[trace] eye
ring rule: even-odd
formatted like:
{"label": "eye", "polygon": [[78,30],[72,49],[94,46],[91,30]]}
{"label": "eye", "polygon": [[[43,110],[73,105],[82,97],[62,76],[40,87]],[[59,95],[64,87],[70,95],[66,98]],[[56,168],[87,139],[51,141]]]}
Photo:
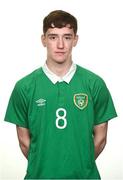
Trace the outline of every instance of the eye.
{"label": "eye", "polygon": [[67,40],[71,40],[73,38],[70,36],[65,36],[66,41]]}
{"label": "eye", "polygon": [[49,36],[50,41],[51,40],[55,40],[56,38],[56,36]]}

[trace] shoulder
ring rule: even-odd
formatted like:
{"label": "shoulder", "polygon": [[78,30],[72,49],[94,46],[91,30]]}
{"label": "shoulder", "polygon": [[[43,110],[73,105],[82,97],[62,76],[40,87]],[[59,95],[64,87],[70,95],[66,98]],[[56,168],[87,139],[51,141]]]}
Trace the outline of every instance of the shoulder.
{"label": "shoulder", "polygon": [[99,87],[106,86],[105,82],[102,77],[91,71],[78,65],[77,64],[77,69],[78,69],[77,73],[80,79],[83,79],[81,80],[87,83],[87,84],[93,88],[95,87]]}
{"label": "shoulder", "polygon": [[36,80],[41,77],[42,73],[42,68],[41,67],[35,70],[29,74],[25,76],[16,82],[15,86],[17,90],[18,88],[21,89],[27,89],[33,86]]}
{"label": "shoulder", "polygon": [[85,76],[83,77],[88,79],[90,78],[93,79],[91,78],[96,79],[100,79],[101,78],[102,79],[100,76],[93,72],[89,70],[78,65],[77,64],[78,74],[81,76]]}

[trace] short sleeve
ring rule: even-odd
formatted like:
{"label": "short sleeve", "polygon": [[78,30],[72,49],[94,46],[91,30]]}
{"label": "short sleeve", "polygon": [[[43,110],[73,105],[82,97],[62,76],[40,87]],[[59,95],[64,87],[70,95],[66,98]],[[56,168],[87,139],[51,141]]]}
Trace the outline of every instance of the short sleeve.
{"label": "short sleeve", "polygon": [[5,119],[5,121],[13,123],[21,127],[29,128],[28,127],[28,116],[27,99],[26,93],[25,91],[20,84],[21,83],[16,83],[16,84],[11,95],[8,105],[6,112]]}
{"label": "short sleeve", "polygon": [[94,124],[97,125],[105,122],[110,120],[111,119],[115,117],[117,117],[117,115],[114,105],[111,95],[104,81],[101,78],[97,80],[94,86],[93,93],[94,110]]}

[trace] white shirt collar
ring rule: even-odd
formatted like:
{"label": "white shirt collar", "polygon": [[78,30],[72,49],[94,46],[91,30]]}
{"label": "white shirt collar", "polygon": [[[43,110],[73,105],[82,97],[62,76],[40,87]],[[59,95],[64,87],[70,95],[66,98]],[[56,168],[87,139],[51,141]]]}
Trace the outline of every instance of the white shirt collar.
{"label": "white shirt collar", "polygon": [[48,67],[46,63],[45,63],[43,67],[42,68],[47,77],[51,80],[54,85],[55,83],[64,81],[69,84],[69,83],[74,75],[76,71],[76,64],[72,63],[72,64],[68,72],[62,77],[60,77],[53,73]]}

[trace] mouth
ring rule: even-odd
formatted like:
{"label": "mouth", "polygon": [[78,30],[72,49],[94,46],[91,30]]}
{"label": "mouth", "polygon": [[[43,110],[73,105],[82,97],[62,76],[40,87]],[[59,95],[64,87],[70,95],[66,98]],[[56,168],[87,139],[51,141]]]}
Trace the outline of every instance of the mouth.
{"label": "mouth", "polygon": [[55,54],[62,55],[66,54],[64,53],[66,52],[58,51],[56,52],[55,53]]}

